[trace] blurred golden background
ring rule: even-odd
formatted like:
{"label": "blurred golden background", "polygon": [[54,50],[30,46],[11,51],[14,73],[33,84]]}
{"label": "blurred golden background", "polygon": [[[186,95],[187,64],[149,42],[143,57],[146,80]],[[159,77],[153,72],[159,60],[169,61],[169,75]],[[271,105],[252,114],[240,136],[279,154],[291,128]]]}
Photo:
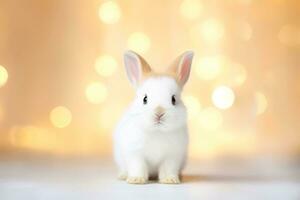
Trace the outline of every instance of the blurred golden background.
{"label": "blurred golden background", "polygon": [[112,134],[115,124],[135,95],[126,77],[122,59],[123,52],[129,48],[143,55],[154,69],[164,69],[179,53],[191,48],[195,53],[190,80],[186,86],[183,97],[189,112],[190,141],[190,157],[197,159],[213,159],[221,157],[238,157],[249,158],[264,155],[281,157],[300,156],[300,150],[300,53],[300,2],[296,0],[167,0],[160,1],[119,0],[72,0],[0,0],[0,129],[1,133],[0,152],[4,155],[14,152],[44,154],[59,156],[110,156],[112,149]]}

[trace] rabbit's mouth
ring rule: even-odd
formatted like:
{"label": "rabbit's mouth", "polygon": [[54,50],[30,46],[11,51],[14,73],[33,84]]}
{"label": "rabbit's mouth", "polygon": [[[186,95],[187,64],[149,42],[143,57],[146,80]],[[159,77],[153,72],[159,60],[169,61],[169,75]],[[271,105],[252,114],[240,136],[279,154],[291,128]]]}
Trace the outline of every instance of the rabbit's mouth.
{"label": "rabbit's mouth", "polygon": [[164,120],[162,119],[157,119],[157,117],[154,121],[154,124],[157,126],[162,126],[164,124]]}
{"label": "rabbit's mouth", "polygon": [[164,119],[165,113],[156,113],[154,117],[154,121],[156,125],[162,125],[164,121]]}

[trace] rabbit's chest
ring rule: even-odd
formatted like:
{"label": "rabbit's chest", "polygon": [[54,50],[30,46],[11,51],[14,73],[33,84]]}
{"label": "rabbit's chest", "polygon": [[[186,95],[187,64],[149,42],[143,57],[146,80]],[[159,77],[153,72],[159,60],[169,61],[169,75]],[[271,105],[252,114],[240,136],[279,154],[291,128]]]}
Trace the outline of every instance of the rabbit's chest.
{"label": "rabbit's chest", "polygon": [[176,140],[176,138],[170,138],[170,136],[166,134],[162,135],[157,134],[146,138],[145,139],[143,150],[144,154],[144,155],[148,163],[155,165],[159,163],[174,151],[174,140]]}

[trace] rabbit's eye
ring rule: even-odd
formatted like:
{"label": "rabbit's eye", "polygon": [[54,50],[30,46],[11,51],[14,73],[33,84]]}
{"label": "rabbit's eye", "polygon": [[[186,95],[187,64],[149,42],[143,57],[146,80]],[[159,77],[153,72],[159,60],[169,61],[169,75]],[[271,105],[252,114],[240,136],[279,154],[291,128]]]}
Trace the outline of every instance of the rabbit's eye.
{"label": "rabbit's eye", "polygon": [[172,97],[172,104],[175,105],[176,103],[176,99],[174,94]]}
{"label": "rabbit's eye", "polygon": [[147,96],[146,94],[143,99],[143,103],[144,105],[147,104],[148,101]]}

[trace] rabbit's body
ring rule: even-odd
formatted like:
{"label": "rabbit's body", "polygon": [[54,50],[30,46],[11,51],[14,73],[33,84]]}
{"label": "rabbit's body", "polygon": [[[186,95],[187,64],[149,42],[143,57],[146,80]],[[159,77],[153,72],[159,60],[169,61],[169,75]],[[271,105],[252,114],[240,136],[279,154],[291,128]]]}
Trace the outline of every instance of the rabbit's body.
{"label": "rabbit's body", "polygon": [[[122,118],[117,127],[114,134],[114,149],[115,159],[120,171],[119,178],[125,179],[130,183],[146,183],[149,177],[158,177],[160,182],[165,183],[180,183],[179,176],[184,165],[187,156],[188,136],[186,108],[181,100],[181,95],[182,87],[187,79],[192,55],[188,54],[185,60],[181,61],[183,66],[182,70],[181,78],[186,78],[185,80],[179,79],[171,75],[152,75],[146,77],[145,72],[150,70],[149,66],[136,54],[129,52],[125,58],[125,63],[129,78],[134,84],[138,83],[136,98]],[[141,80],[142,72],[145,79]]]}
{"label": "rabbit's body", "polygon": [[[166,116],[170,120],[160,124],[155,124],[150,115],[148,119],[147,114],[143,113],[142,109],[138,108],[140,102],[138,101],[133,103],[133,104],[125,114],[117,127],[114,138],[115,144],[115,158],[121,170],[122,175],[126,175],[128,172],[127,166],[131,156],[138,156],[145,161],[145,171],[147,171],[150,176],[157,176],[160,168],[164,161],[168,160],[177,161],[172,164],[176,171],[181,170],[184,164],[187,150],[188,139],[187,128],[185,119],[186,113],[184,105],[178,103],[176,111],[172,111],[173,113],[169,113],[171,116],[175,112],[179,115],[175,118]],[[144,83],[138,90],[154,90],[156,94],[150,96],[157,96],[162,98],[167,95],[172,90],[174,94],[178,89],[176,83],[172,78],[166,77],[160,77],[156,78],[151,78]],[[164,102],[160,100],[159,105],[164,104],[165,109],[171,109],[169,101]],[[150,109],[158,105],[153,98],[153,105],[149,105]]]}

